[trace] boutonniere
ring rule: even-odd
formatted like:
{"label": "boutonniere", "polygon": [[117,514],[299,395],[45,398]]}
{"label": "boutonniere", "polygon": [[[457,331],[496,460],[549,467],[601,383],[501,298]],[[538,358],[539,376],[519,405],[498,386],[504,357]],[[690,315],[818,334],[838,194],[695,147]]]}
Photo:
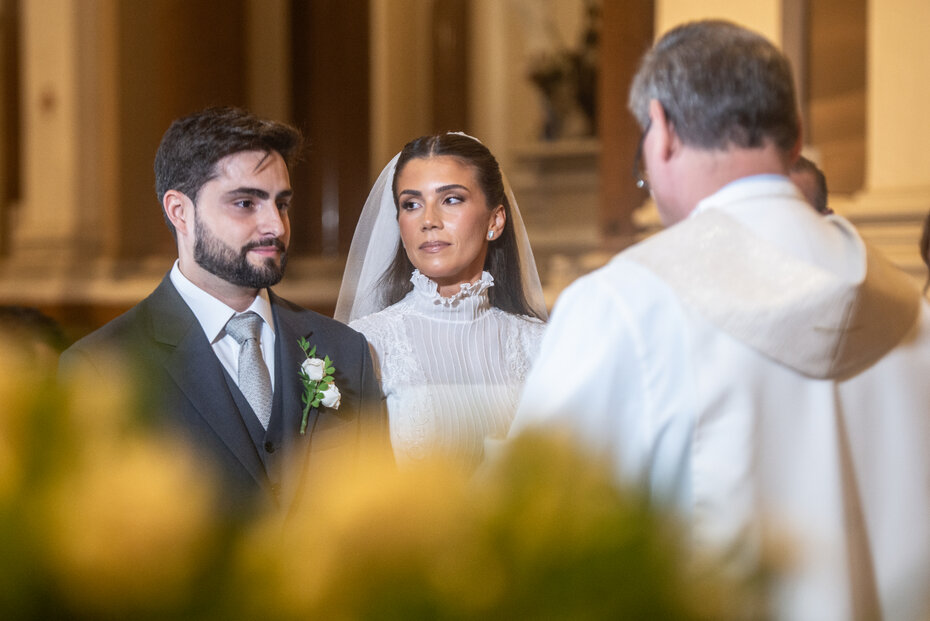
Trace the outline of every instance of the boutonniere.
{"label": "boutonniere", "polygon": [[309,343],[305,338],[301,337],[298,342],[306,357],[298,372],[304,387],[302,398],[304,406],[300,432],[301,436],[305,433],[310,409],[321,406],[338,409],[341,401],[341,394],[334,382],[333,374],[335,369],[329,357],[325,355],[322,360],[316,357],[316,345],[311,348]]}

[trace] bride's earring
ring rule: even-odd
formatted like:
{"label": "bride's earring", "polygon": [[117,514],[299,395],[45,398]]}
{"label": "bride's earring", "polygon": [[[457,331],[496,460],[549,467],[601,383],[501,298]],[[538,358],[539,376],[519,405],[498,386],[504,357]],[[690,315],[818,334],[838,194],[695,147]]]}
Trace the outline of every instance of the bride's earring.
{"label": "bride's earring", "polygon": [[493,230],[488,232],[488,237],[487,235],[488,240],[493,240],[494,238],[494,234]]}

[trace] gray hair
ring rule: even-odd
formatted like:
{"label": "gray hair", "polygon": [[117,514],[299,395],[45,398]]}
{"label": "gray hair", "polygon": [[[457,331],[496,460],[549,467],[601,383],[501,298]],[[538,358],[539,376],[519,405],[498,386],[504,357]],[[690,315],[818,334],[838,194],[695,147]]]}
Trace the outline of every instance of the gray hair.
{"label": "gray hair", "polygon": [[760,35],[730,22],[715,20],[706,20],[681,25],[666,33],[643,58],[631,87],[628,106],[640,125],[645,128],[649,120],[648,107],[651,99],[659,100],[678,137],[687,145],[704,149],[724,149],[731,145],[743,148],[761,147],[768,140],[786,152],[794,146],[800,134],[800,122],[790,62],[773,44]]}

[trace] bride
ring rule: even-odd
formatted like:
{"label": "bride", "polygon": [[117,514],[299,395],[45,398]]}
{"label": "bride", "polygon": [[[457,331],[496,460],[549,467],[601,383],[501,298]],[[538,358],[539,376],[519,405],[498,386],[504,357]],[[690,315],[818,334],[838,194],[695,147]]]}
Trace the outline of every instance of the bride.
{"label": "bride", "polygon": [[372,189],[357,226],[334,316],[364,334],[369,340],[389,412],[391,442],[399,465],[408,466],[431,456],[442,456],[469,472],[482,461],[485,439],[506,437],[530,363],[536,353],[547,312],[538,276],[518,207],[506,187],[496,159],[480,141],[460,133],[448,133],[414,139],[386,166]]}

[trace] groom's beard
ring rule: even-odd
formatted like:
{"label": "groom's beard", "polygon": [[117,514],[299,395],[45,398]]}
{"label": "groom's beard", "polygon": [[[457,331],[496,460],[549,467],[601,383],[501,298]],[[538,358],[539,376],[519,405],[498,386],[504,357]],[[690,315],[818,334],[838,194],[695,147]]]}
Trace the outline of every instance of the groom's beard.
{"label": "groom's beard", "polygon": [[[286,248],[279,239],[270,239],[259,242],[251,242],[242,247],[238,253],[232,248],[213,235],[197,216],[195,210],[195,237],[194,258],[195,262],[209,272],[237,286],[260,289],[277,284],[283,277],[287,259]],[[256,266],[250,263],[247,255],[250,249],[264,246],[276,246],[281,252],[279,265],[271,258],[266,259],[264,265]]]}

